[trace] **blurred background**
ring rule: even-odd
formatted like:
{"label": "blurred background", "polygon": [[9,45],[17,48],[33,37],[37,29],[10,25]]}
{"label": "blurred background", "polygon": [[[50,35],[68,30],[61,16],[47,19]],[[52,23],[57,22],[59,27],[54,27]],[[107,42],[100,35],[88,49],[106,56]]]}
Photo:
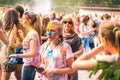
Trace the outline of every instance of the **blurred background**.
{"label": "blurred background", "polygon": [[120,0],[0,0],[0,7],[11,7],[17,4],[19,4],[23,5],[26,9],[30,9],[36,11],[34,12],[45,14],[52,10],[58,12],[64,12],[68,13],[77,12],[81,11],[80,10],[81,5],[83,8],[83,6],[86,7],[98,7],[113,8],[119,8],[120,6]]}

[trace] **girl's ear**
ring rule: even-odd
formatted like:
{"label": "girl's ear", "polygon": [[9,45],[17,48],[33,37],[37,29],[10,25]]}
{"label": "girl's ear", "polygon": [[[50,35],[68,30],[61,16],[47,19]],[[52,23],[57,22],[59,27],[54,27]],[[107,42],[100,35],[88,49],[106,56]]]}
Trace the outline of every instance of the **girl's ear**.
{"label": "girl's ear", "polygon": [[106,45],[106,39],[105,38],[101,38],[102,43],[105,45]]}
{"label": "girl's ear", "polygon": [[28,19],[28,22],[31,23],[32,23],[31,19]]}
{"label": "girl's ear", "polygon": [[108,40],[104,38],[102,38],[102,42],[104,46],[104,48],[107,48],[110,44]]}

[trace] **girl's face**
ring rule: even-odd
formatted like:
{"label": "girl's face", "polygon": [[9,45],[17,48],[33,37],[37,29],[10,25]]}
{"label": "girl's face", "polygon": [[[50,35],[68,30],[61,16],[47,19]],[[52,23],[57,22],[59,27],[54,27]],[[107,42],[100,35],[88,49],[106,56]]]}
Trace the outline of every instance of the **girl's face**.
{"label": "girl's face", "polygon": [[94,25],[94,22],[91,20],[89,20],[87,24],[91,29]]}
{"label": "girl's face", "polygon": [[63,22],[63,26],[64,32],[70,33],[69,32],[71,31],[73,24],[72,20],[70,19],[65,19]]}
{"label": "girl's face", "polygon": [[50,17],[50,20],[54,20],[55,17],[53,13],[51,13],[49,17]]}
{"label": "girl's face", "polygon": [[49,41],[54,41],[57,37],[57,28],[54,26],[49,26],[47,29],[47,37]]}
{"label": "girl's face", "polygon": [[28,15],[24,14],[23,17],[23,25],[24,27],[28,27],[30,20],[28,17]]}

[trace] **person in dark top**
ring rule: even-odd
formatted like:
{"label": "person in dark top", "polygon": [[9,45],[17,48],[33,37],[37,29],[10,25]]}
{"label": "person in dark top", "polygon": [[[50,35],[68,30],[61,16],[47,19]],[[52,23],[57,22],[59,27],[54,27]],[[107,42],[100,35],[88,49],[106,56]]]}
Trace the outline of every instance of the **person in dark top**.
{"label": "person in dark top", "polygon": [[[74,57],[75,59],[80,56],[83,52],[83,50],[82,43],[80,38],[75,31],[74,27],[75,29],[75,26],[71,16],[67,15],[65,16],[64,16],[62,20],[63,28],[63,38],[64,42],[68,43],[71,47],[72,49],[73,54],[74,52]],[[78,80],[78,72],[76,71],[73,75],[73,80]],[[71,79],[71,76],[70,77]]]}

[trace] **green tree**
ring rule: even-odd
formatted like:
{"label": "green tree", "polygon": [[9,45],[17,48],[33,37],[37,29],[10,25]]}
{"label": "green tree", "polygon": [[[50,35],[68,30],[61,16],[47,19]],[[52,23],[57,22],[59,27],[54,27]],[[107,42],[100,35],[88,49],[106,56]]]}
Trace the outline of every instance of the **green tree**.
{"label": "green tree", "polygon": [[0,6],[12,6],[16,4],[23,4],[25,2],[22,0],[0,0]]}
{"label": "green tree", "polygon": [[72,12],[77,10],[78,9],[75,10],[75,6],[86,6],[99,7],[110,7],[119,8],[120,6],[120,0],[63,0],[65,1],[61,0],[53,0],[53,6],[52,10],[59,11],[57,12],[63,11]]}

